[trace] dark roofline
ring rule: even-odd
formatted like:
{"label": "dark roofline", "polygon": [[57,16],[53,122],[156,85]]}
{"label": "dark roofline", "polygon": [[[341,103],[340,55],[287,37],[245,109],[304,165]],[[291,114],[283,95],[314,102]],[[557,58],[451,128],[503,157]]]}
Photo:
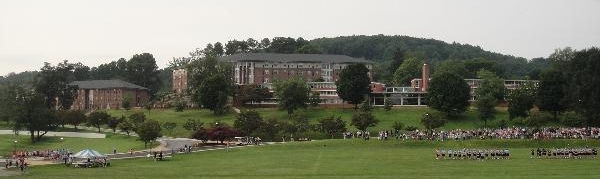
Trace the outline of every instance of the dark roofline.
{"label": "dark roofline", "polygon": [[75,81],[69,84],[69,85],[73,85],[78,86],[79,89],[134,89],[143,90],[147,90],[149,89],[135,84],[134,84],[121,80],[89,80],[85,81]]}
{"label": "dark roofline", "polygon": [[335,63],[364,63],[371,64],[374,62],[366,60],[363,58],[356,58],[344,55],[326,54],[291,54],[269,53],[240,53],[231,55],[217,58],[220,60],[232,62],[233,61],[240,61],[269,62],[297,62],[320,63],[324,62]]}

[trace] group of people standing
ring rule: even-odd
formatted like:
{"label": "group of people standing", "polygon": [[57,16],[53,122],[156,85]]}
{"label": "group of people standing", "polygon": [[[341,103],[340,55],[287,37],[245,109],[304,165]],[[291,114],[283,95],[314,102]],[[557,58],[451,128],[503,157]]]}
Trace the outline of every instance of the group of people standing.
{"label": "group of people standing", "polygon": [[474,160],[497,159],[510,159],[510,151],[507,149],[468,149],[436,149],[435,152],[436,159],[457,159],[461,160],[466,159]]}
{"label": "group of people standing", "polygon": [[592,158],[597,158],[598,153],[596,148],[583,147],[585,148],[543,148],[531,149],[531,154],[530,158],[547,159],[566,159],[573,158],[571,159]]}

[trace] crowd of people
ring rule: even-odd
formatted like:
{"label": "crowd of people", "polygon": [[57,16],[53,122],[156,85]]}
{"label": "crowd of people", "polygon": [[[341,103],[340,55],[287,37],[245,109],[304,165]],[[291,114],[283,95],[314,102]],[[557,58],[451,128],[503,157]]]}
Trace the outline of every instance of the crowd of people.
{"label": "crowd of people", "polygon": [[[418,130],[403,132],[395,130],[380,131],[377,137],[381,140],[385,140],[389,137],[393,137],[397,139],[410,140],[438,140],[442,141],[449,140],[487,139],[600,139],[600,128],[590,127],[592,128],[543,128],[539,129],[519,127],[507,128],[493,129],[485,128],[466,130],[461,129],[447,130]],[[355,133],[351,132],[344,132],[343,135],[344,139],[353,138],[369,138],[370,136],[369,132],[359,131]]]}
{"label": "crowd of people", "polygon": [[573,158],[571,159],[592,158],[597,158],[598,153],[596,148],[583,147],[585,148],[543,148],[531,149],[531,153],[530,158],[547,159],[568,159]]}
{"label": "crowd of people", "polygon": [[476,160],[497,159],[510,159],[510,151],[507,149],[440,149],[436,149],[435,152],[436,159],[443,159],[466,160]]}

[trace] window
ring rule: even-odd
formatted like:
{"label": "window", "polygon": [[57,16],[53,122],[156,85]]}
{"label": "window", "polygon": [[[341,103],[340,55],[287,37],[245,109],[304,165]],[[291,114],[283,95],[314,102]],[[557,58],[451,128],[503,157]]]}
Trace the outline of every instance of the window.
{"label": "window", "polygon": [[264,70],[264,75],[269,75],[269,70]]}
{"label": "window", "polygon": [[276,75],[278,75],[278,70],[273,70],[273,74]]}

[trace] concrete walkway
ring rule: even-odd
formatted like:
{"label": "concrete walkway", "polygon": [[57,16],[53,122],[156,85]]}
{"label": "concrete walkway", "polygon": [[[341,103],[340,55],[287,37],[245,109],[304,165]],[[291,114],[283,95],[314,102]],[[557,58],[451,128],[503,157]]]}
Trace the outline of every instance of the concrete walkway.
{"label": "concrete walkway", "polygon": [[[57,132],[49,131],[43,136],[50,136],[69,137],[88,138],[106,138],[106,136],[105,134],[97,133],[93,133],[73,132]],[[14,134],[14,131],[12,130],[0,130],[0,134],[10,135]],[[31,135],[29,131],[21,131],[20,130],[19,135],[23,135],[27,136]]]}

